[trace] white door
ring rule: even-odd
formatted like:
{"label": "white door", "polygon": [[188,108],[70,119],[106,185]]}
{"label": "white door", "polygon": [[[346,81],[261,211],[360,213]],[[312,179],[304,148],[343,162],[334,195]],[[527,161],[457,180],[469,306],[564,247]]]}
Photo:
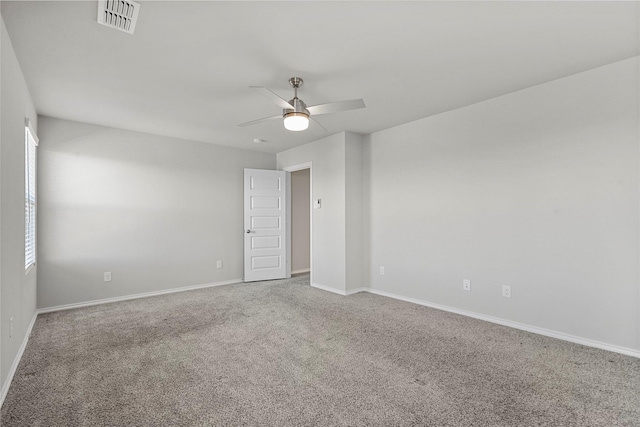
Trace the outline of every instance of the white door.
{"label": "white door", "polygon": [[290,235],[289,231],[290,205],[289,172],[268,170],[244,169],[244,282],[286,278],[291,277],[290,257]]}

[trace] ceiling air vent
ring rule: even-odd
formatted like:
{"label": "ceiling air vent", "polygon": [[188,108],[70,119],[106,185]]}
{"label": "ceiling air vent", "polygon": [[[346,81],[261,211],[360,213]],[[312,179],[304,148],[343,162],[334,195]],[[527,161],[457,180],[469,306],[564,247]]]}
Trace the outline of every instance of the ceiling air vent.
{"label": "ceiling air vent", "polygon": [[133,35],[140,7],[140,4],[132,1],[116,0],[98,0],[98,14],[97,19],[98,23]]}

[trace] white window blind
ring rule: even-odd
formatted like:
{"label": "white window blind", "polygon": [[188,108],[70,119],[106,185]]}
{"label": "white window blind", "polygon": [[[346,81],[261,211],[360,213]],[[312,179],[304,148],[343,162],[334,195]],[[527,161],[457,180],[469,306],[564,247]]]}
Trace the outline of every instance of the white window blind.
{"label": "white window blind", "polygon": [[25,122],[25,271],[34,265],[36,260],[36,147],[38,143],[37,137],[30,124],[28,118]]}

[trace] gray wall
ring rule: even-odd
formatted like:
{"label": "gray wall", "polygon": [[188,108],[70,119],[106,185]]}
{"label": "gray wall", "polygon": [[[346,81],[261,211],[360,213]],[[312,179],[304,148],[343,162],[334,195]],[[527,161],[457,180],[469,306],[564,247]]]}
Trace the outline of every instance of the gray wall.
{"label": "gray wall", "polygon": [[309,270],[310,266],[310,210],[311,206],[310,191],[310,170],[307,169],[291,172],[291,221],[292,259],[291,263],[293,272]]}
{"label": "gray wall", "polygon": [[312,199],[322,199],[321,209],[313,209],[312,227],[312,268],[311,277],[312,285],[343,294],[361,287],[363,266],[362,225],[362,175],[362,153],[363,141],[362,136],[348,132],[342,132],[277,154],[277,167],[281,169],[311,162]]}
{"label": "gray wall", "polygon": [[[24,268],[25,234],[24,199],[25,149],[24,144],[25,118],[29,118],[36,129],[37,116],[24,78],[3,21],[1,25],[0,76],[1,95],[0,156],[0,287],[0,385],[4,386],[8,375],[36,309],[36,277],[38,273],[38,267],[32,268],[26,277]],[[13,316],[13,333],[10,337],[10,320]]]}
{"label": "gray wall", "polygon": [[345,185],[346,213],[345,217],[346,237],[346,292],[355,291],[363,287],[364,256],[363,251],[363,166],[363,136],[348,132],[345,135]]}
{"label": "gray wall", "polygon": [[[366,202],[369,214],[366,220],[369,281],[375,289],[632,349],[640,349],[639,199],[638,62],[637,57],[370,135],[364,147]],[[501,285],[512,286],[512,299],[501,297]],[[472,292],[462,291],[462,279],[471,279]],[[379,265],[387,268],[384,277],[378,274]]]}
{"label": "gray wall", "polygon": [[322,199],[322,207],[313,211],[312,237],[312,265],[311,280],[314,285],[344,292],[346,284],[345,241],[345,133],[339,133],[277,154],[277,167],[280,169],[305,163],[312,162],[311,177],[313,184],[312,199]]}
{"label": "gray wall", "polygon": [[[39,178],[39,256],[38,307],[47,307],[189,286],[241,279],[243,274],[243,168],[275,169],[275,155],[78,123],[45,117],[40,117]],[[112,272],[112,282],[103,282],[103,272]],[[216,260],[223,260],[223,269],[216,269]]]}

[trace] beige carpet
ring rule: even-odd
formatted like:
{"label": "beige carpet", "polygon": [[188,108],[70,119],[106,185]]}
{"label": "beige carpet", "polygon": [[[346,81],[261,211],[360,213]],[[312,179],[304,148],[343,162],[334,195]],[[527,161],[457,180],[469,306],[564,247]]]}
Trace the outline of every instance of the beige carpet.
{"label": "beige carpet", "polygon": [[343,297],[309,287],[307,275],[289,280],[232,285],[40,315],[1,412],[1,427],[24,426],[215,426],[238,425],[273,426],[301,425],[384,426],[640,426],[640,360],[573,344],[366,293]]}

